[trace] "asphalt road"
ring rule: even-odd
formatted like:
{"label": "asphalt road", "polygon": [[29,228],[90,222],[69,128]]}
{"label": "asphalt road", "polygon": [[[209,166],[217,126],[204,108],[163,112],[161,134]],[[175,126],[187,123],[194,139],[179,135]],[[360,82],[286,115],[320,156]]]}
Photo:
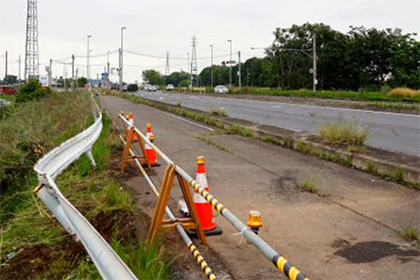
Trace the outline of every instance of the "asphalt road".
{"label": "asphalt road", "polygon": [[172,104],[176,104],[182,100],[182,106],[204,111],[208,111],[214,108],[223,108],[230,117],[252,121],[257,123],[270,125],[289,129],[297,131],[316,132],[323,123],[331,122],[337,119],[341,116],[346,119],[356,118],[361,125],[369,130],[367,144],[373,147],[406,153],[412,155],[420,155],[420,116],[407,114],[340,108],[325,107],[285,103],[250,100],[192,95],[175,93],[151,92],[140,91],[135,94],[150,100],[155,100]]}
{"label": "asphalt road", "polygon": [[[280,146],[231,134],[214,134],[205,126],[153,108],[113,96],[101,96],[101,102],[114,120],[120,111],[133,112],[135,125],[143,132],[147,124],[151,122],[156,139],[154,143],[169,157],[194,178],[196,171],[196,158],[203,155],[206,159],[206,170],[210,193],[214,196],[242,221],[246,222],[249,210],[261,210],[263,222],[259,235],[269,244],[311,279],[334,279],[347,280],[372,279],[420,279],[419,269],[420,255],[416,246],[411,246],[401,239],[395,230],[411,227],[419,228],[419,214],[420,192],[402,188],[398,184],[380,179],[372,175],[327,161],[298,153]],[[275,280],[284,279],[269,261],[249,243],[241,239],[240,235],[221,215],[215,215],[215,221],[223,230],[223,235],[208,237],[208,246],[196,245],[219,279],[254,280]],[[135,202],[144,221],[149,221],[155,212],[156,200],[143,176],[130,164],[126,174],[118,174],[118,178],[136,194]],[[187,275],[176,278],[190,280],[206,279],[196,265],[190,252],[180,239],[168,233],[164,249],[177,245],[174,260],[187,269]],[[154,168],[151,178],[159,188],[167,165],[158,157],[161,167]],[[171,191],[170,207],[175,211],[182,193],[176,183]],[[313,182],[317,192],[313,193],[301,191],[299,185],[304,179]],[[199,140],[199,136],[211,139],[207,141]],[[147,233],[147,228],[143,227],[141,232]]]}

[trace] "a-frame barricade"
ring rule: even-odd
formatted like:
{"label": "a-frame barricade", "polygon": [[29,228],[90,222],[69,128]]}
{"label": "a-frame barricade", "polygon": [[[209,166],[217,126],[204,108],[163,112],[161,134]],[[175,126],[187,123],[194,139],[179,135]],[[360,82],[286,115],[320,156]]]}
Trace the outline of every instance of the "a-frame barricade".
{"label": "a-frame barricade", "polygon": [[[136,131],[132,125],[128,130],[127,135],[126,142],[123,153],[121,162],[120,167],[121,172],[125,172],[126,168],[126,165],[128,161],[134,161],[134,159],[138,159],[143,160],[146,164],[149,171],[152,172],[152,167],[148,158],[145,151],[145,147],[144,142],[142,138]],[[130,156],[130,150],[132,146],[133,142],[137,142],[139,145],[142,156],[136,155],[132,156],[131,154]],[[124,122],[122,122],[125,130],[127,127]],[[133,141],[133,135],[137,136],[135,141]],[[134,153],[134,151],[136,150],[132,149]]]}
{"label": "a-frame barricade", "polygon": [[[179,174],[176,171],[175,165],[170,164],[165,171],[164,177],[161,185],[160,192],[156,206],[154,216],[148,234],[148,242],[153,243],[157,239],[159,232],[175,230],[175,222],[178,222],[184,229],[195,230],[199,239],[202,244],[206,244],[206,238],[194,204],[192,195],[190,191],[188,182]],[[191,217],[186,218],[179,218],[175,221],[164,219],[165,210],[169,201],[170,193],[174,183],[175,178],[176,176]]]}

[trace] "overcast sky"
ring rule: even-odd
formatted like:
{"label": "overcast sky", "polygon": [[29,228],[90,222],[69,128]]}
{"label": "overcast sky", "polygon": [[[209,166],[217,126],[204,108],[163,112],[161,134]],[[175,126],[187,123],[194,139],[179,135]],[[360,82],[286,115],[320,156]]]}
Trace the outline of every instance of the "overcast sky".
{"label": "overcast sky", "polygon": [[[420,0],[295,0],[291,1],[273,0],[117,0],[38,0],[39,26],[40,74],[45,75],[45,64],[49,64],[49,59],[66,60],[72,55],[86,56],[86,34],[92,34],[91,45],[92,55],[104,53],[118,49],[120,45],[120,26],[127,26],[124,35],[124,49],[164,57],[168,51],[172,58],[186,58],[191,49],[191,37],[196,34],[198,40],[197,57],[210,57],[210,44],[214,44],[214,56],[229,55],[229,44],[226,39],[232,39],[234,52],[241,50],[244,60],[252,56],[261,56],[262,51],[253,50],[249,47],[265,47],[273,41],[272,31],[277,27],[288,27],[293,24],[324,22],[334,29],[347,33],[349,25],[381,28],[400,28],[405,32],[413,32],[420,33]],[[0,77],[4,77],[5,51],[9,51],[9,74],[18,74],[18,55],[22,56],[22,77],[23,75],[27,0],[0,0]],[[124,54],[125,81],[141,80],[141,71],[148,68],[154,68],[164,74],[166,59],[150,58]],[[102,72],[106,62],[106,56],[91,59],[93,77]],[[187,59],[170,59],[171,71],[187,70]],[[75,63],[79,65],[79,75],[86,75],[86,58],[77,58]],[[62,76],[64,70],[62,65],[53,64],[53,76]],[[118,53],[110,56],[111,67],[118,67]],[[210,59],[197,60],[199,69],[209,65]],[[229,57],[216,58],[214,63],[219,63]],[[67,71],[70,78],[71,72],[70,66]],[[117,76],[111,77],[116,82]]]}

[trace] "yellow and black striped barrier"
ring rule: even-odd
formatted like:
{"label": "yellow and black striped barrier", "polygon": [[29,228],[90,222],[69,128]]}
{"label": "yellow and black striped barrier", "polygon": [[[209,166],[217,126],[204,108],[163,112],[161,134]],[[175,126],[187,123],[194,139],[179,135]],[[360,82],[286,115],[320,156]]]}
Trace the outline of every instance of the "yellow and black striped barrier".
{"label": "yellow and black striped barrier", "polygon": [[[176,169],[177,173],[181,175],[197,192],[211,204],[214,209],[242,234],[242,236],[255,246],[263,255],[275,265],[278,270],[291,280],[309,280],[309,278],[305,277],[297,268],[292,265],[283,257],[279,254],[251,229],[239,219],[219,201],[201,186],[186,172],[178,165],[176,164],[167,156],[144,135],[136,128],[134,128],[138,134],[142,137],[145,143],[149,144],[164,161],[169,164],[174,164]],[[131,125],[127,122],[122,114],[120,114],[120,118],[130,127]]]}
{"label": "yellow and black striped barrier", "polygon": [[191,242],[189,246],[188,246],[192,254],[196,260],[198,265],[200,266],[202,270],[205,274],[209,280],[213,280],[217,278],[216,277],[215,275],[209,267],[206,262],[197,249],[193,243]]}

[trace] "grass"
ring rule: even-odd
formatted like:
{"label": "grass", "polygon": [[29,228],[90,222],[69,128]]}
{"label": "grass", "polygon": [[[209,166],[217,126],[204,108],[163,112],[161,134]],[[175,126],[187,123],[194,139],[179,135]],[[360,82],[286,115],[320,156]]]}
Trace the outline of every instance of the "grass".
{"label": "grass", "polygon": [[[43,263],[43,255],[39,255],[36,262],[28,262],[22,272],[32,271],[37,264],[42,263],[42,269],[31,275],[31,278],[48,279],[96,279],[100,277],[94,265],[80,248],[72,255],[67,246],[73,242],[67,233],[33,193],[33,189],[37,182],[36,176],[32,171],[33,165],[37,159],[64,140],[64,136],[69,137],[79,132],[91,123],[91,105],[89,95],[84,93],[77,95],[67,93],[49,97],[38,102],[28,103],[18,106],[12,114],[20,114],[21,120],[8,118],[0,122],[1,133],[0,138],[2,147],[0,161],[6,169],[1,178],[2,194],[0,204],[1,223],[0,228],[0,268],[4,274],[15,259],[7,260],[3,257],[10,253],[23,254],[31,248],[43,248],[44,253],[46,249],[54,258]],[[97,228],[103,235],[108,230],[114,231],[116,236],[112,236],[111,243],[127,262],[132,271],[141,271],[137,276],[141,279],[150,274],[151,279],[167,279],[169,272],[169,262],[163,258],[163,248],[159,246],[154,250],[145,249],[140,241],[118,235],[118,228],[125,217],[136,214],[132,193],[121,187],[113,178],[109,167],[112,150],[119,144],[117,136],[110,133],[110,120],[104,115],[104,127],[100,137],[93,147],[92,153],[97,164],[96,171],[91,168],[87,157],[83,156],[69,167],[56,181],[61,191],[84,216],[93,223],[99,223]],[[18,135],[31,135],[34,137],[10,139],[3,131],[12,131]],[[136,264],[142,257],[144,261],[141,266]],[[38,123],[33,117],[39,112]],[[100,221],[101,217],[106,221],[105,225]],[[56,120],[62,118],[62,123]],[[154,266],[153,262],[160,264]]]}
{"label": "grass", "polygon": [[319,189],[317,188],[315,183],[314,180],[308,179],[306,179],[302,181],[297,185],[301,188],[300,189],[306,192],[313,193],[318,193],[319,191]]}
{"label": "grass", "polygon": [[321,126],[319,130],[319,133],[323,141],[328,144],[333,145],[344,144],[350,147],[350,149],[357,149],[364,146],[368,135],[368,130],[360,126],[357,120],[354,117],[346,121],[342,116],[335,121],[330,123],[326,123]]}
{"label": "grass", "polygon": [[213,108],[210,110],[210,114],[213,115],[221,117],[228,117],[228,116],[224,108]]}
{"label": "grass", "polygon": [[250,129],[245,126],[238,124],[231,124],[227,129],[227,133],[230,134],[237,134],[241,135],[245,137],[252,138],[256,138],[256,136],[254,132]]}
{"label": "grass", "polygon": [[299,139],[296,146],[296,149],[300,152],[304,154],[309,154],[311,152],[311,148],[304,140],[300,139]]}
{"label": "grass", "polygon": [[207,144],[215,147],[223,151],[230,153],[232,153],[230,149],[227,148],[223,145],[218,142],[215,141],[208,136],[197,136],[196,138],[201,141]]}
{"label": "grass", "polygon": [[[381,92],[363,91],[333,91],[335,90],[327,91],[321,90],[314,93],[312,90],[303,89],[301,90],[286,90],[267,88],[244,87],[240,90],[236,88],[232,89],[233,93],[260,95],[285,96],[294,96],[304,98],[311,98],[334,99],[354,100],[369,101],[401,101],[416,102],[420,101],[420,94],[408,94],[404,91],[405,94],[392,94],[393,90],[391,90],[389,94]],[[401,92],[401,90],[397,90],[396,92]]]}
{"label": "grass", "polygon": [[412,227],[405,227],[407,228],[403,228],[400,234],[402,239],[408,242],[415,242],[420,243],[420,232],[418,228]]}

